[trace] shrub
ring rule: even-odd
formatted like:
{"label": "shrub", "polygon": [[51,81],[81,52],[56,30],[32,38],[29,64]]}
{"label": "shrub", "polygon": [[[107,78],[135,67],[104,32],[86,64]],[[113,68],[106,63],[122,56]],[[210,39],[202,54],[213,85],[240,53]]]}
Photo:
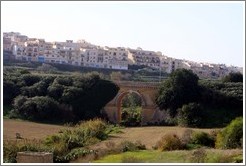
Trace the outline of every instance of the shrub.
{"label": "shrub", "polygon": [[243,144],[243,118],[241,117],[239,117],[235,119],[227,126],[220,132],[218,134],[216,138],[216,142],[215,144],[216,148],[230,149],[235,148],[242,148]]}
{"label": "shrub", "polygon": [[107,124],[103,121],[99,119],[95,119],[93,120],[92,120],[81,122],[72,129],[65,129],[63,130],[58,134],[47,137],[44,142],[47,146],[51,148],[54,154],[54,161],[57,162],[67,162],[71,159],[75,159],[77,157],[72,157],[73,155],[77,156],[84,153],[87,153],[80,148],[97,143],[102,140],[106,139],[110,133],[106,132],[107,126]]}
{"label": "shrub", "polygon": [[38,96],[32,98],[28,98],[24,96],[19,96],[15,98],[13,106],[14,106],[14,112],[22,118],[30,120],[43,121],[49,121],[58,120],[60,117],[58,102],[51,98],[50,97]]}
{"label": "shrub", "polygon": [[202,145],[212,147],[214,147],[215,140],[207,133],[203,132],[194,132],[192,135],[191,139],[191,143],[194,144]]}
{"label": "shrub", "polygon": [[122,111],[122,118],[121,125],[128,126],[140,126],[141,122],[142,115],[141,117],[142,108],[140,107],[130,107],[128,108],[123,108]]}
{"label": "shrub", "polygon": [[95,119],[93,120],[86,121],[84,122],[80,122],[80,123],[77,129],[78,129],[77,132],[83,131],[85,136],[88,137],[95,137],[101,140],[105,140],[108,136],[109,133],[106,133],[107,128],[107,124],[103,121],[100,119]]}
{"label": "shrub", "polygon": [[184,147],[179,137],[175,134],[170,133],[165,135],[157,142],[156,146],[159,150],[164,151],[176,150],[183,149]]}
{"label": "shrub", "polygon": [[119,146],[120,146],[121,151],[124,152],[131,151],[144,150],[146,149],[145,145],[143,145],[140,141],[136,141],[135,143],[128,141],[124,141],[122,142],[121,142]]}
{"label": "shrub", "polygon": [[178,109],[178,123],[180,126],[191,127],[200,127],[202,123],[203,113],[203,111],[200,105],[201,104],[194,103],[191,103],[183,105],[181,109]]}
{"label": "shrub", "polygon": [[30,86],[40,81],[41,77],[36,75],[29,74],[25,74],[21,76],[21,78],[24,82],[26,86]]}
{"label": "shrub", "polygon": [[243,82],[243,77],[242,73],[238,72],[233,73],[232,71],[231,73],[230,73],[224,77],[223,76],[222,81],[227,82]]}

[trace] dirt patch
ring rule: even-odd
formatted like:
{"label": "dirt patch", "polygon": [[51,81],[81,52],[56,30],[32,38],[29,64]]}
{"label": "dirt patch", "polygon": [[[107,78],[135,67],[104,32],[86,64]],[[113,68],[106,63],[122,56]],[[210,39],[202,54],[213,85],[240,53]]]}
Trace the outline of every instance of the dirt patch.
{"label": "dirt patch", "polygon": [[[122,129],[122,133],[112,135],[108,140],[104,141],[101,142],[90,147],[90,148],[95,149],[102,149],[107,146],[105,144],[110,141],[116,143],[114,144],[118,144],[121,142],[126,140],[129,141],[134,142],[139,141],[146,146],[147,149],[152,149],[153,146],[155,146],[156,142],[160,140],[162,136],[169,132],[174,133],[181,137],[185,130],[189,129],[188,128],[178,127],[174,127],[162,126],[158,127],[154,126],[156,127],[135,127]],[[199,131],[209,132],[214,129],[192,129],[190,130]]]}
{"label": "dirt patch", "polygon": [[24,121],[9,119],[3,119],[3,139],[5,140],[9,140],[16,139],[16,133],[19,133],[22,138],[29,139],[42,139],[49,135],[50,135],[60,132],[58,131],[67,127],[64,126],[54,125],[38,123],[32,122]]}

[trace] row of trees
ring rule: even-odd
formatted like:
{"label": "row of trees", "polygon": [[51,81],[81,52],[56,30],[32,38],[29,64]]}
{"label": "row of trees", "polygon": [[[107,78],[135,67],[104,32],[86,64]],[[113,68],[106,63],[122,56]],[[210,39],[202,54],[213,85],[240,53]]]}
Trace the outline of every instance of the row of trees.
{"label": "row of trees", "polygon": [[183,69],[179,69],[174,71],[166,81],[164,81],[159,89],[158,95],[156,99],[156,102],[160,109],[169,113],[170,117],[167,121],[185,126],[200,127],[209,127],[221,125],[225,125],[226,124],[236,117],[243,115],[243,86],[242,79],[236,79],[241,77],[239,73],[232,73],[221,80],[213,81],[203,80],[199,80],[198,76],[190,70]]}
{"label": "row of trees", "polygon": [[[12,104],[13,107],[12,114],[19,117],[32,120],[54,120],[77,121],[101,116],[100,111],[117,93],[119,89],[113,82],[102,79],[97,73],[68,75],[64,76],[58,75],[36,75],[30,74],[27,70],[23,70],[11,68],[5,68],[3,82],[3,99],[4,105],[8,105]],[[211,127],[209,126],[203,126],[208,124],[215,125],[222,125],[227,123],[238,116],[242,116],[243,96],[243,91],[242,76],[238,73],[228,75],[220,81],[199,80],[198,76],[189,70],[183,69],[178,69],[171,74],[163,83],[160,87],[156,102],[160,109],[169,113],[170,117],[167,122],[185,126],[202,127]],[[131,114],[132,110],[141,105],[141,101],[137,97],[127,96],[123,102],[124,111],[124,115],[128,114],[127,117]]]}
{"label": "row of trees", "polygon": [[3,92],[3,100],[5,105],[12,104],[13,108],[11,114],[18,117],[31,120],[46,121],[76,121],[88,119],[101,116],[100,110],[117,94],[119,87],[110,81],[101,79],[98,74],[92,73],[83,75],[79,74],[71,76],[51,75],[35,75],[28,73],[22,74],[22,70],[17,71],[4,71]]}

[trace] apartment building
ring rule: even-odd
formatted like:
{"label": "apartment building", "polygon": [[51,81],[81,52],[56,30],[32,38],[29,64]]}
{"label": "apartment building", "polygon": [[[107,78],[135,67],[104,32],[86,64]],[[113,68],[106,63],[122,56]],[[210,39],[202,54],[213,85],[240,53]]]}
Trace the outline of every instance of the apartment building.
{"label": "apartment building", "polygon": [[12,45],[11,38],[9,37],[3,37],[3,50],[6,51],[12,51],[13,47],[12,49]]}
{"label": "apartment building", "polygon": [[107,68],[113,69],[117,69],[126,70],[128,69],[128,51],[123,47],[119,47],[115,48],[106,46],[105,48],[104,46],[105,54],[105,59],[104,63],[106,63],[107,61],[108,65]]}
{"label": "apartment building", "polygon": [[170,73],[180,68],[190,69],[200,77],[203,78],[215,78],[222,77],[231,72],[242,72],[243,68],[232,66],[227,66],[223,64],[219,64],[199,63],[186,60],[182,60],[168,57],[160,52],[150,51],[144,50],[140,48],[135,49],[120,47],[107,47],[109,46],[102,47],[94,45],[82,39],[75,42],[72,40],[67,40],[64,42],[46,42],[44,39],[30,38],[17,32],[10,32],[8,33],[3,33],[3,51],[5,51],[6,59],[12,59],[8,57],[12,57],[19,60],[30,61],[35,61],[47,63],[52,63],[67,64],[79,66],[102,68],[116,69],[127,70],[129,64],[142,65],[148,66],[152,68],[164,71]]}
{"label": "apartment building", "polygon": [[161,54],[160,52],[156,53],[158,52],[144,50],[140,48],[136,48],[138,49],[128,49],[128,57],[134,64],[139,65],[145,65],[154,68],[159,69],[160,67],[160,58]]}
{"label": "apartment building", "polygon": [[81,49],[81,66],[94,67],[98,68],[102,68],[119,69],[126,70],[128,69],[127,52],[125,49],[120,47],[116,48],[103,47],[98,47],[96,48],[86,48]]}

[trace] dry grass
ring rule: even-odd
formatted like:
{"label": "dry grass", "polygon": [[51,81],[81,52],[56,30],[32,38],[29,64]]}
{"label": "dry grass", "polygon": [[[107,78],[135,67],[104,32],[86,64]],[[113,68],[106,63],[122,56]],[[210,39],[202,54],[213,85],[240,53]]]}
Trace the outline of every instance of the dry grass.
{"label": "dry grass", "polygon": [[68,128],[66,127],[57,125],[53,125],[38,123],[25,121],[9,119],[3,119],[3,139],[6,140],[11,140],[16,139],[16,133],[19,133],[22,138],[27,139],[42,139],[49,135],[51,135],[55,133],[57,133],[62,129]]}
{"label": "dry grass", "polygon": [[[178,127],[174,127],[164,126],[166,127],[160,126],[162,127],[141,127],[125,128],[121,130],[124,132],[116,134],[115,134],[110,138],[107,140],[93,146],[92,148],[101,148],[106,147],[105,143],[107,143],[109,141],[113,142],[117,144],[118,144],[123,141],[127,140],[132,142],[139,141],[146,146],[147,149],[152,149],[153,146],[167,133],[175,133],[177,136],[182,137],[183,133],[188,129],[186,128]],[[214,129],[192,129],[190,130],[199,131],[203,131],[208,133],[212,131]]]}

